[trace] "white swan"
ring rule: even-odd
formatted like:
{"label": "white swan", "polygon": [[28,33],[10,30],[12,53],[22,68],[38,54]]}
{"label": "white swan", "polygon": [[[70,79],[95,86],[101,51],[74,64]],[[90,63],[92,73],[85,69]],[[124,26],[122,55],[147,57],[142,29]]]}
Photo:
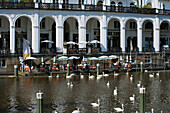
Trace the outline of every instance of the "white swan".
{"label": "white swan", "polygon": [[53,110],[52,113],[59,113],[55,110]]}
{"label": "white swan", "polygon": [[52,78],[52,74],[51,74],[47,77]]}
{"label": "white swan", "polygon": [[122,103],[122,108],[115,108],[113,109],[117,112],[123,112],[124,110],[124,105]]}
{"label": "white swan", "polygon": [[76,111],[75,109],[72,113],[80,113],[80,111],[78,107]]}
{"label": "white swan", "polygon": [[73,83],[71,81],[70,86],[71,87],[73,87]]}
{"label": "white swan", "polygon": [[129,75],[129,71],[128,72],[127,70],[126,75]]}
{"label": "white swan", "polygon": [[109,75],[104,73],[103,71],[103,76],[106,77],[110,76]]}
{"label": "white swan", "polygon": [[114,76],[118,76],[119,74],[114,71]]}
{"label": "white swan", "polygon": [[93,74],[92,76],[89,72],[89,79],[94,79],[95,77]]}
{"label": "white swan", "polygon": [[154,109],[152,107],[151,112],[152,113],[154,113]]}
{"label": "white swan", "polygon": [[141,85],[141,81],[139,81],[139,84],[138,82],[137,87],[140,87]]}
{"label": "white swan", "polygon": [[133,75],[131,75],[130,78],[131,82],[133,79]]}
{"label": "white swan", "polygon": [[109,80],[106,85],[109,87],[110,85]]}
{"label": "white swan", "polygon": [[59,78],[59,74],[58,73],[56,77]]}
{"label": "white swan", "polygon": [[152,78],[154,77],[154,72],[153,74],[149,74],[149,77]]}
{"label": "white swan", "polygon": [[80,78],[83,79],[84,79],[84,74],[83,76],[80,72]]}
{"label": "white swan", "polygon": [[68,81],[67,84],[67,86],[70,86],[71,83]]}
{"label": "white swan", "polygon": [[99,107],[100,105],[100,99],[96,100],[99,102],[97,103],[91,103],[92,107]]}
{"label": "white swan", "polygon": [[113,92],[115,96],[119,93],[117,93],[117,88],[116,86]]}
{"label": "white swan", "polygon": [[104,75],[97,75],[97,80],[101,79],[103,76]]}
{"label": "white swan", "polygon": [[159,76],[159,70],[158,73],[155,74],[158,76]]}
{"label": "white swan", "polygon": [[130,101],[135,101],[135,96],[134,93],[132,97],[129,97]]}

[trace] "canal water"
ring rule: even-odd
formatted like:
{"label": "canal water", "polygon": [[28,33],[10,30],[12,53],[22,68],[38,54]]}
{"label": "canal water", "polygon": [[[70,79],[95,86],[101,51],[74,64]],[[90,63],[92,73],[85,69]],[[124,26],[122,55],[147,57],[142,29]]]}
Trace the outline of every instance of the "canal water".
{"label": "canal water", "polygon": [[[142,86],[146,88],[146,109],[149,113],[153,107],[155,113],[159,113],[163,110],[163,113],[170,113],[170,72],[160,72],[160,76],[156,76],[156,71],[154,77],[150,77],[148,73],[141,74],[139,73],[130,73],[128,76],[124,73],[120,74],[117,76],[111,75],[108,77],[104,77],[99,80],[94,79],[90,80],[86,77],[83,79],[77,78],[73,78],[69,80],[61,75],[59,78],[55,77],[51,78],[47,77],[30,77],[8,78],[0,78],[0,113],[36,113],[36,94],[40,89],[44,94],[44,113],[51,113],[55,109],[60,113],[71,113],[74,109],[79,108],[82,113],[106,113],[115,112],[114,109],[116,107],[120,107],[123,103],[125,109],[124,113],[134,113],[139,110],[140,102],[138,82],[142,80]],[[100,107],[95,108],[91,106],[91,102],[97,102],[98,99],[100,99]],[[115,87],[119,88],[118,89],[118,95],[114,96],[113,92]],[[129,97],[133,95],[135,93],[135,101],[133,102],[130,101]],[[68,86],[67,83],[68,81],[73,83],[73,87]],[[109,80],[110,85],[109,87],[106,85]],[[131,75],[133,75],[133,79],[129,79]]]}

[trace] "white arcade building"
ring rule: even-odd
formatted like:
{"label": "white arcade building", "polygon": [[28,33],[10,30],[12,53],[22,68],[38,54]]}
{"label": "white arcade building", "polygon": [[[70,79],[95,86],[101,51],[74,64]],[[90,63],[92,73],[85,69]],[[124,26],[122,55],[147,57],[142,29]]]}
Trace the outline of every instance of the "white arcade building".
{"label": "white arcade building", "polygon": [[[4,50],[9,53],[22,53],[22,38],[29,40],[32,50],[33,54],[49,52],[56,53],[63,53],[63,48],[67,47],[68,51],[74,50],[76,48],[76,52],[86,50],[87,48],[91,48],[91,52],[122,52],[137,51],[141,52],[152,51],[158,52],[162,51],[162,47],[165,45],[170,45],[170,10],[168,9],[170,5],[170,1],[164,0],[35,0],[31,3],[25,3],[14,0],[18,2],[0,2],[0,50]],[[100,43],[91,43],[85,44],[80,42],[89,42],[97,39]],[[65,47],[65,43],[71,41],[79,44],[74,45],[70,46],[70,43]],[[42,43],[43,40],[48,40],[52,42]]]}

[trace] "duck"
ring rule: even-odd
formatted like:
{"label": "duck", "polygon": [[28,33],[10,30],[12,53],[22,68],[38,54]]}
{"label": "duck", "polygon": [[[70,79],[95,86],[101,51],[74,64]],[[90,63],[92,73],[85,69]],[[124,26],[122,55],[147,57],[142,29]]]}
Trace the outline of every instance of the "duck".
{"label": "duck", "polygon": [[124,105],[122,103],[122,108],[115,108],[113,109],[117,112],[123,112],[124,110]]}
{"label": "duck", "polygon": [[98,98],[97,103],[91,103],[92,107],[99,107],[100,105],[100,98],[99,100]]}
{"label": "duck", "polygon": [[80,113],[80,111],[78,107],[77,109],[72,112],[73,113]]}
{"label": "duck", "polygon": [[118,76],[119,74],[114,71],[114,76]]}
{"label": "duck", "polygon": [[113,92],[115,96],[119,93],[117,93],[117,88],[116,86]]}
{"label": "duck", "polygon": [[135,101],[135,96],[134,93],[132,97],[129,97],[130,101]]}

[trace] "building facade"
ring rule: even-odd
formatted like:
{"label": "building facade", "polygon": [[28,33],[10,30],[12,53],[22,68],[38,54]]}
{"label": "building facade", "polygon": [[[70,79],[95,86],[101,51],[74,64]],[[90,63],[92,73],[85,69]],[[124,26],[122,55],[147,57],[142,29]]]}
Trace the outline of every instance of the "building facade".
{"label": "building facade", "polygon": [[[165,45],[170,45],[170,12],[168,9],[168,3],[170,6],[170,1],[164,0],[45,0],[39,1],[35,0],[33,3],[13,2],[0,2],[0,49],[4,50],[10,53],[22,53],[22,38],[26,38],[30,43],[31,48],[33,53],[45,53],[47,47],[51,52],[56,53],[63,53],[63,49],[66,42],[72,41],[78,43],[80,43],[73,47],[81,50],[82,49],[94,48],[101,52],[122,52],[137,51],[141,52],[150,51],[160,52]],[[82,42],[89,42],[97,39],[100,43],[95,44],[93,43],[89,44],[81,43]],[[43,43],[44,39],[53,42]]]}

